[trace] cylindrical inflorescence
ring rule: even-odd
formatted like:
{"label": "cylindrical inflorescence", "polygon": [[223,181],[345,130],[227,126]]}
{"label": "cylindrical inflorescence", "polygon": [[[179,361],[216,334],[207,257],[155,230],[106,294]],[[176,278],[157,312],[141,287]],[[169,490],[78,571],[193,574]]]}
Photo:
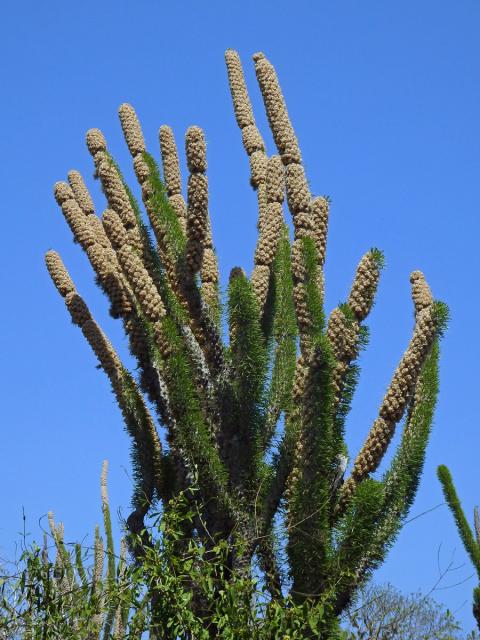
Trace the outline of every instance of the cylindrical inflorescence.
{"label": "cylindrical inflorescence", "polygon": [[256,74],[262,95],[271,130],[279,153],[283,163],[287,167],[286,174],[287,198],[296,229],[296,236],[300,237],[310,230],[311,225],[309,211],[311,196],[303,168],[301,155],[297,139],[290,121],[284,98],[278,80],[274,67],[266,58],[263,53],[258,53],[253,56]]}
{"label": "cylindrical inflorescence", "polygon": [[355,461],[351,476],[343,486],[341,496],[342,503],[348,499],[353,492],[357,484],[378,468],[383,457],[394,434],[396,425],[401,419],[412,396],[424,362],[435,340],[437,329],[435,321],[433,305],[429,305],[417,314],[417,319],[412,339],[397,368],[380,407],[379,415]]}
{"label": "cylindrical inflorescence", "polygon": [[119,117],[127,145],[132,156],[133,157],[146,151],[146,148],[141,126],[134,109],[130,104],[124,103],[119,108]]}
{"label": "cylindrical inflorescence", "polygon": [[267,207],[264,227],[260,230],[255,255],[255,264],[270,266],[273,262],[284,221],[283,214],[284,186],[284,173],[282,164],[279,156],[272,156],[267,163],[267,180],[266,184],[267,198]]}
{"label": "cylindrical inflorescence", "polygon": [[286,166],[285,172],[287,201],[293,220],[295,234],[295,238],[313,237],[313,230],[310,209],[311,195],[303,166],[299,163],[292,162]]}
{"label": "cylindrical inflorescence", "polygon": [[181,194],[181,178],[178,153],[172,129],[168,126],[164,125],[159,128],[159,139],[162,158],[164,181],[168,196]]}
{"label": "cylindrical inflorescence", "polygon": [[109,157],[107,156],[97,165],[97,172],[107,199],[108,206],[118,214],[126,230],[129,244],[139,253],[143,252],[144,248],[138,222],[128,193],[121,178],[117,169]]}
{"label": "cylindrical inflorescence", "polygon": [[228,49],[225,53],[225,57],[227,68],[229,83],[236,120],[238,125],[241,129],[255,124],[255,120],[246,85],[240,59],[238,53],[232,49]]}
{"label": "cylindrical inflorescence", "polygon": [[356,358],[358,354],[358,324],[346,317],[344,311],[337,306],[332,312],[329,318],[327,329],[327,336],[332,346],[334,355],[336,360],[352,360]]}
{"label": "cylindrical inflorescence", "polygon": [[200,270],[201,280],[201,291],[204,300],[216,316],[219,308],[218,285],[219,281],[217,259],[213,247],[210,219],[208,209],[208,179],[205,174],[207,167],[205,136],[199,127],[193,126],[187,130],[185,141],[187,162],[190,173],[188,180],[188,199],[186,232],[187,236],[186,257],[186,273],[187,281],[193,279],[196,273]]}
{"label": "cylindrical inflorescence", "polygon": [[127,241],[126,232],[118,215],[112,210],[106,210],[103,214],[102,219],[107,234],[114,247],[123,272],[141,308],[146,320],[150,323],[154,338],[163,358],[168,358],[170,354],[170,348],[162,326],[162,320],[165,316],[165,308],[157,288],[142,260]]}
{"label": "cylindrical inflorescence", "polygon": [[407,350],[400,362],[391,382],[383,401],[379,413],[385,420],[398,422],[402,417],[415,385],[423,363],[432,345],[436,332],[436,327],[433,315],[433,307],[430,306],[418,314],[413,337]]}
{"label": "cylindrical inflorescence", "polygon": [[244,147],[250,160],[251,175],[250,179],[252,187],[256,190],[258,203],[258,230],[262,229],[266,214],[266,167],[267,157],[265,151],[265,145],[256,124],[239,56],[235,50],[228,49],[225,54],[229,83],[236,120],[241,131]]}
{"label": "cylindrical inflorescence", "polygon": [[97,169],[100,180],[110,208],[116,211],[126,229],[130,229],[136,226],[137,222],[132,206],[125,188],[119,175],[116,169],[110,160],[106,158],[99,164]]}
{"label": "cylindrical inflorescence", "polygon": [[360,345],[360,324],[370,312],[378,285],[380,270],[379,266],[380,254],[377,250],[371,250],[364,255],[359,263],[349,297],[348,307],[353,314],[353,317],[347,317],[344,309],[338,307],[333,310],[329,318],[327,329],[327,335],[332,346],[336,362],[333,374],[334,398],[334,408],[338,408],[344,388],[345,380],[350,365],[358,356]]}
{"label": "cylindrical inflorescence", "polygon": [[335,360],[332,383],[334,396],[334,410],[339,406],[344,388],[345,375],[351,362],[357,358],[359,349],[359,333],[360,327],[358,321],[354,319],[347,318],[343,310],[339,306],[331,312],[327,327],[327,336],[332,347]]}
{"label": "cylindrical inflorescence", "polygon": [[[97,524],[95,528],[94,549],[94,560],[93,565],[92,586],[94,591],[98,594],[100,593],[100,586],[103,576],[104,561],[105,557],[103,540],[100,535],[100,531]],[[94,619],[94,624],[100,626],[102,622],[102,613],[94,614],[93,621]]]}
{"label": "cylindrical inflorescence", "polygon": [[118,356],[106,336],[93,319],[83,299],[79,296],[67,271],[59,255],[53,251],[49,251],[46,255],[46,264],[51,277],[57,289],[64,299],[71,316],[73,322],[79,326],[103,368],[109,377],[114,388],[118,385],[121,379],[123,368]]}
{"label": "cylindrical inflorescence", "polygon": [[264,306],[267,294],[271,272],[271,266],[273,262],[284,223],[283,210],[284,188],[284,170],[279,156],[272,156],[267,163],[267,176],[266,189],[267,199],[266,212],[263,226],[260,228],[254,260],[254,268],[252,276],[252,283],[260,308]]}
{"label": "cylindrical inflorescence", "polygon": [[329,211],[329,202],[325,197],[320,196],[312,199],[310,203],[310,214],[313,233],[316,245],[318,262],[322,269],[325,263],[328,229]]}
{"label": "cylindrical inflorescence", "polygon": [[101,477],[100,483],[102,504],[102,508],[105,510],[109,510],[109,503],[107,483],[108,467],[108,460],[104,460],[102,464]]}
{"label": "cylindrical inflorescence", "polygon": [[267,298],[270,280],[271,271],[269,266],[258,264],[254,266],[251,278],[252,286],[258,303],[261,309],[263,307]]}
{"label": "cylindrical inflorescence", "polygon": [[410,280],[412,287],[412,296],[416,314],[420,313],[424,309],[430,306],[433,302],[433,297],[429,286],[425,279],[424,274],[420,271],[413,271],[410,276]]}
{"label": "cylindrical inflorescence", "polygon": [[75,170],[68,171],[68,181],[77,202],[82,210],[86,215],[93,214],[95,211],[93,201],[86,185],[80,173]]}
{"label": "cylindrical inflorescence", "polygon": [[[69,594],[74,586],[73,578],[68,573],[69,563],[66,556],[66,552],[64,540],[64,526],[61,522],[56,525],[55,524],[53,512],[49,511],[47,515],[48,520],[52,536],[54,540],[56,548],[56,554],[54,566],[54,571],[53,575],[59,591],[62,595]],[[48,551],[46,554],[48,563]]]}
{"label": "cylindrical inflorescence", "polygon": [[75,286],[59,255],[53,251],[46,252],[45,259],[46,265],[50,275],[60,295],[64,298],[68,295],[76,292]]}
{"label": "cylindrical inflorescence", "polygon": [[187,239],[186,256],[187,274],[189,278],[193,278],[200,269],[203,259],[209,224],[208,209],[208,179],[205,174],[207,166],[206,155],[206,146],[203,132],[199,127],[193,126],[186,131],[185,143],[187,162],[190,173],[188,180]]}
{"label": "cylindrical inflorescence", "polygon": [[105,156],[107,149],[106,141],[104,135],[100,130],[96,128],[92,128],[87,131],[86,137],[86,141],[87,147],[94,161],[96,168],[99,163]]}
{"label": "cylindrical inflorescence", "polygon": [[364,255],[360,261],[356,271],[355,277],[351,288],[348,300],[348,305],[353,312],[358,321],[364,320],[369,313],[373,304],[378,285],[380,274],[378,252],[377,250],[371,250]]}
{"label": "cylindrical inflorescence", "polygon": [[106,236],[104,228],[100,219],[97,215],[89,215],[86,219],[87,223],[90,227],[95,237],[97,243],[107,250],[107,254],[111,255],[111,244],[107,236]]}
{"label": "cylindrical inflorescence", "polygon": [[203,298],[207,304],[214,312],[218,316],[220,307],[219,292],[219,281],[218,260],[213,245],[210,221],[208,220],[207,232],[205,240],[205,245],[200,273],[201,279],[201,293]]}
{"label": "cylindrical inflorescence", "polygon": [[265,57],[263,53],[258,53],[253,56],[255,64],[255,69],[258,82],[261,90],[270,127],[277,147],[285,165],[292,163],[300,164],[302,160],[297,140],[289,118],[285,102],[274,67]]}
{"label": "cylindrical inflorescence", "polygon": [[169,202],[176,213],[178,217],[183,230],[185,231],[186,225],[187,208],[182,193],[181,177],[177,147],[175,141],[172,129],[164,124],[159,130],[159,138],[162,160],[164,181]]}

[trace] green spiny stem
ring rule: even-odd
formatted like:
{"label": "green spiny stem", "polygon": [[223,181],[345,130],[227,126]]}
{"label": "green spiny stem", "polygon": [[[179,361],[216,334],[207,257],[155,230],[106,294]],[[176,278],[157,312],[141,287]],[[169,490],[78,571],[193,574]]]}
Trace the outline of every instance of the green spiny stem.
{"label": "green spiny stem", "polygon": [[473,613],[475,618],[477,622],[477,625],[480,631],[480,587],[475,587],[473,591]]}
{"label": "green spiny stem", "polygon": [[76,542],[75,547],[75,567],[78,574],[80,578],[82,586],[87,586],[88,580],[83,561],[82,556],[82,548],[80,544]]}
{"label": "green spiny stem", "polygon": [[446,466],[440,465],[437,471],[439,480],[440,480],[446,501],[455,520],[459,534],[464,545],[466,551],[470,557],[480,579],[480,547],[476,541],[472,530],[467,520],[461,505],[461,502],[456,491],[450,471]]}
{"label": "green spiny stem", "polygon": [[[465,549],[470,557],[479,578],[480,580],[480,545],[476,539],[464,513],[461,503],[454,485],[450,471],[446,466],[440,465],[437,470],[438,477],[440,481],[446,501],[454,518],[459,534]],[[477,622],[477,625],[480,631],[480,587],[476,586],[473,591],[473,614]]]}
{"label": "green spiny stem", "polygon": [[358,580],[356,570],[365,548],[370,544],[371,537],[375,534],[379,517],[381,518],[384,489],[384,483],[368,478],[358,488],[337,533],[337,547],[333,562],[330,566],[328,578],[335,587],[335,610],[338,615],[348,605],[354,590],[357,586]]}
{"label": "green spiny stem", "polygon": [[228,304],[231,341],[230,345],[231,363],[231,382],[233,393],[233,427],[235,432],[233,448],[228,456],[231,480],[234,484],[245,487],[246,483],[251,483],[257,474],[260,451],[261,426],[264,419],[264,391],[267,369],[267,352],[261,329],[259,311],[251,283],[242,273],[230,278]]}
{"label": "green spiny stem", "polygon": [[279,242],[277,251],[273,266],[273,343],[270,349],[270,357],[273,361],[267,404],[267,412],[262,437],[262,448],[265,452],[270,445],[281,413],[288,412],[291,407],[292,391],[294,379],[297,347],[297,329],[293,299],[293,282],[291,270],[290,243],[286,226]]}
{"label": "green spiny stem", "polygon": [[314,345],[303,400],[302,425],[289,487],[288,520],[289,533],[288,550],[293,580],[293,588],[296,592],[311,595],[321,593],[325,584],[325,570],[330,552],[331,536],[329,522],[331,507],[331,486],[334,473],[332,407],[333,397],[331,382],[334,363],[329,342],[324,336],[320,336]]}
{"label": "green spiny stem", "polygon": [[220,458],[219,453],[203,413],[197,391],[194,385],[194,380],[184,346],[177,333],[174,321],[167,317],[162,322],[163,332],[171,350],[168,358],[159,363],[169,391],[169,398],[177,428],[176,437],[181,450],[189,459],[189,465],[192,470],[197,469],[199,473],[199,480],[206,500],[211,500],[219,505],[220,510],[227,511],[231,510],[231,500],[226,490],[228,482],[228,474]]}
{"label": "green spiny stem", "polygon": [[133,441],[132,454],[134,474],[136,485],[134,491],[133,503],[137,506],[151,503],[154,498],[156,488],[161,482],[161,452],[158,439],[153,432],[154,426],[147,411],[142,397],[132,377],[128,372],[124,372],[118,395],[119,401],[123,414],[127,430]]}
{"label": "green spiny stem", "polygon": [[257,547],[257,552],[260,566],[264,574],[267,589],[273,599],[278,599],[282,597],[282,584],[278,560],[276,555],[275,544],[275,537],[271,529],[268,533],[261,537]]}
{"label": "green spiny stem", "polygon": [[261,507],[262,525],[261,532],[266,533],[269,529],[273,519],[278,510],[286,489],[287,482],[293,467],[295,455],[295,447],[300,429],[300,422],[297,416],[292,419],[289,417],[286,421],[283,435],[278,446],[278,450],[273,456],[272,462],[269,466],[270,473],[265,475],[265,483],[261,488]]}

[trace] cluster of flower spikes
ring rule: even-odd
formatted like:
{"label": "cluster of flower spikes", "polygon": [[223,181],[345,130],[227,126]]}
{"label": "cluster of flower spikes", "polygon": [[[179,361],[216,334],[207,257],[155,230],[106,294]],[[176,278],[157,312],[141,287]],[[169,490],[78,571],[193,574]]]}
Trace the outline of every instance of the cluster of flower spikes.
{"label": "cluster of flower spikes", "polygon": [[[218,266],[212,240],[209,214],[206,145],[202,129],[190,126],[184,139],[188,171],[187,200],[183,196],[178,152],[172,130],[167,126],[160,127],[159,138],[163,169],[163,182],[149,153],[134,108],[124,103],[118,112],[154,239],[153,243],[138,206],[108,150],[104,135],[97,129],[88,130],[87,142],[108,206],[100,219],[95,213],[92,199],[78,171],[70,171],[67,183],[56,183],[55,196],[76,240],[88,256],[100,286],[110,300],[112,316],[122,320],[132,354],[138,359],[141,389],[147,394],[165,428],[180,487],[188,486],[192,468],[188,447],[195,447],[199,429],[190,427],[190,435],[179,437],[186,414],[178,391],[172,395],[171,385],[175,382],[169,362],[175,359],[178,346],[166,322],[171,320],[178,330],[181,352],[186,353],[199,401],[198,412],[207,424],[208,444],[198,445],[201,460],[222,467],[222,440],[229,406],[224,386],[236,378],[229,369],[228,348],[222,344]],[[341,412],[350,373],[362,345],[362,324],[372,307],[382,265],[378,250],[371,250],[360,260],[347,302],[333,310],[324,328],[322,312],[329,199],[311,194],[297,141],[273,65],[260,53],[254,55],[255,71],[278,154],[268,157],[265,143],[255,121],[238,53],[229,49],[225,56],[235,116],[250,163],[250,182],[258,198],[258,237],[251,278],[238,268],[232,270],[231,278],[250,282],[260,319],[267,309],[267,300],[276,277],[275,266],[282,238],[288,230],[283,214],[285,197],[293,221],[293,239],[289,255],[294,319],[300,347],[294,358],[291,379],[282,385],[290,390],[290,399],[266,414],[285,415],[285,430],[267,487],[262,492],[263,509],[255,510],[255,530],[261,530],[263,542],[270,536],[273,518],[282,500],[287,506],[287,522],[292,526],[299,514],[289,512],[289,503],[300,483],[317,464],[314,423],[319,402],[318,375],[331,365],[328,382],[329,413]],[[437,331],[432,297],[421,273],[415,271],[411,279],[417,318],[413,338],[394,375],[372,429],[354,463],[350,477],[329,496],[339,515],[345,512],[357,486],[376,470],[415,390],[416,383]],[[58,255],[49,251],[46,265],[75,323],[79,325],[109,378],[135,445],[142,453],[140,474],[150,479],[145,490],[150,500],[161,494],[163,452],[151,415],[136,385],[75,289]],[[265,545],[265,557],[271,575],[276,574],[272,549]],[[229,481],[209,484],[213,496],[223,494]],[[341,448],[337,448],[326,473],[332,475]],[[137,504],[135,514],[142,518],[149,506]],[[236,343],[238,327],[230,326],[231,342]],[[206,447],[212,450],[210,458],[202,458]],[[141,428],[134,424],[140,408]],[[278,343],[272,357],[282,350]],[[273,431],[264,441],[271,442]]]}

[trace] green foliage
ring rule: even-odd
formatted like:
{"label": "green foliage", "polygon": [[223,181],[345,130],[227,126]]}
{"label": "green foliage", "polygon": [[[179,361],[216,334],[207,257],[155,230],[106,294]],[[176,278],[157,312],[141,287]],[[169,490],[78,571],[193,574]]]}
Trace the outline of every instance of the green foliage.
{"label": "green foliage", "polygon": [[380,271],[384,269],[385,267],[385,256],[383,251],[373,246],[370,250],[370,254],[374,261],[378,270]]}
{"label": "green foliage", "polygon": [[245,484],[247,479],[252,480],[255,476],[260,460],[261,430],[264,417],[264,408],[265,400],[264,393],[267,370],[267,351],[261,327],[259,309],[251,283],[241,272],[230,279],[228,291],[228,304],[230,335],[230,352],[233,406],[236,435],[239,441],[238,455],[242,457],[242,463],[236,463],[243,470],[241,483]]}
{"label": "green foliage", "polygon": [[273,334],[271,342],[269,357],[273,360],[270,383],[268,390],[267,412],[262,440],[263,450],[267,450],[275,431],[281,412],[290,413],[292,400],[291,396],[294,378],[297,347],[297,331],[295,311],[293,300],[293,282],[291,268],[290,242],[286,226],[279,242],[273,266],[273,281],[271,289],[271,294],[274,301],[273,307]]}
{"label": "green foliage", "polygon": [[436,300],[434,303],[434,317],[437,329],[437,334],[440,339],[443,336],[447,328],[450,318],[450,314],[449,310],[448,305],[441,301]]}
{"label": "green foliage", "polygon": [[[35,545],[24,551],[18,563],[16,575],[2,576],[2,596],[0,600],[0,637],[26,640],[43,640],[88,638],[92,640],[123,639],[140,640],[147,631],[150,637],[164,640],[224,638],[230,640],[238,638],[261,640],[276,638],[300,639],[317,636],[327,627],[325,605],[306,601],[297,607],[288,597],[279,601],[270,601],[256,579],[235,574],[229,566],[230,545],[225,541],[209,547],[191,540],[181,557],[177,552],[177,543],[182,538],[186,523],[194,521],[196,514],[190,508],[190,500],[182,493],[169,503],[166,514],[157,514],[148,536],[151,542],[144,547],[144,536],[138,535],[134,546],[143,546],[142,563],[127,563],[121,558],[116,561],[115,573],[98,571],[104,556],[96,554],[92,562],[90,550],[77,544],[70,553],[66,548],[66,555],[77,568],[68,578],[68,588],[64,582],[67,573],[59,570],[57,560],[49,560],[48,552]],[[330,639],[344,637],[334,620],[328,623]]]}
{"label": "green foliage", "polygon": [[290,531],[288,548],[291,570],[294,580],[294,590],[306,593],[320,593],[324,587],[323,581],[326,575],[326,564],[330,553],[331,533],[330,523],[331,507],[331,485],[334,472],[332,407],[333,395],[330,383],[334,362],[329,341],[322,336],[316,340],[314,348],[314,365],[311,369],[311,376],[307,383],[309,391],[304,412],[303,431],[300,436],[302,443],[301,456],[297,457],[295,464],[298,468],[298,476],[292,484],[291,495],[288,507],[289,511]]}
{"label": "green foliage", "polygon": [[121,387],[124,419],[126,427],[134,443],[131,450],[131,454],[133,470],[133,476],[135,481],[133,505],[142,507],[154,499],[155,489],[159,487],[161,480],[161,461],[158,456],[148,416],[136,383],[128,372],[124,371]]}

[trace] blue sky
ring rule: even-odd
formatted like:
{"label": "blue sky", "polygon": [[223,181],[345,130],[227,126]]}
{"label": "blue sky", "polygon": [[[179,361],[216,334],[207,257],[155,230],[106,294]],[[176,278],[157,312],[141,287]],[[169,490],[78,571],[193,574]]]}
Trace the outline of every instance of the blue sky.
{"label": "blue sky", "polygon": [[[110,147],[129,177],[133,176],[115,111],[124,100],[136,106],[150,150],[158,152],[157,129],[163,123],[172,125],[179,141],[189,124],[203,126],[208,144],[212,223],[223,276],[237,263],[251,269],[255,235],[255,200],[248,184],[248,166],[230,102],[223,57],[226,47],[236,48],[242,56],[258,122],[272,149],[250,56],[262,49],[276,67],[299,139],[312,191],[330,195],[333,201],[326,271],[328,311],[346,296],[358,258],[372,245],[384,249],[387,263],[371,320],[371,345],[362,358],[362,377],[348,428],[351,452],[358,450],[374,417],[391,374],[408,341],[413,322],[408,277],[412,269],[423,269],[437,297],[449,303],[452,319],[443,347],[440,400],[421,488],[412,511],[412,517],[444,502],[434,470],[440,462],[450,466],[469,516],[480,497],[478,474],[479,429],[477,413],[479,342],[475,333],[480,271],[478,248],[480,65],[480,5],[476,0],[399,2],[309,1],[176,2],[111,0],[74,2],[5,2],[0,26],[2,154],[0,177],[3,186],[2,215],[0,350],[4,364],[0,372],[1,484],[0,555],[11,557],[25,508],[28,531],[40,538],[39,519],[50,509],[65,523],[68,540],[82,539],[100,518],[99,477],[102,459],[109,458],[111,507],[129,513],[129,446],[109,387],[79,331],[72,325],[43,265],[43,253],[50,248],[58,249],[95,314],[123,355],[126,347],[119,326],[108,317],[106,302],[96,289],[85,257],[75,245],[52,196],[52,185],[74,167],[88,178],[99,212],[104,206],[84,142],[85,131],[95,125],[104,131]],[[469,630],[474,626],[471,610],[472,571],[445,505],[409,523],[376,578],[390,581],[406,591],[430,589],[438,579],[438,556],[444,569],[452,557],[461,568],[446,577],[441,586],[464,583],[433,594],[451,608]]]}

